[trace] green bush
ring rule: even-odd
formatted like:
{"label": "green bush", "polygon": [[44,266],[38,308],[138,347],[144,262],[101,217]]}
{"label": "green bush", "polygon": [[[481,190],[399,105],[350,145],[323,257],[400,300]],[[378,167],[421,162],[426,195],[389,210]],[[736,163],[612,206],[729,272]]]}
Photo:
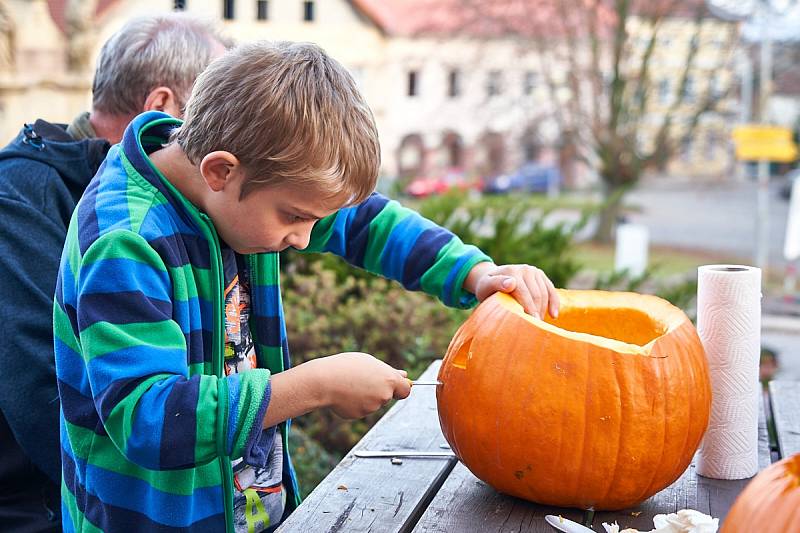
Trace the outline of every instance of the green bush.
{"label": "green bush", "polygon": [[572,255],[572,248],[576,234],[584,227],[588,219],[588,211],[576,222],[552,222],[553,207],[543,206],[540,198],[528,195],[471,197],[465,193],[457,192],[431,197],[422,203],[419,208],[420,214],[451,230],[465,242],[476,245],[491,257],[498,264],[530,264],[542,269],[557,287],[565,287],[580,269],[580,265]]}
{"label": "green bush", "polygon": [[295,425],[289,435],[289,449],[298,475],[301,495],[305,498],[324,478],[335,466],[341,460],[342,456],[329,453],[315,440],[307,435],[303,429]]}
{"label": "green bush", "polygon": [[[591,211],[585,207],[581,218],[576,222],[553,222],[554,203],[533,195],[495,196],[473,197],[464,192],[457,191],[430,197],[419,203],[416,210],[423,216],[455,233],[463,242],[475,245],[490,256],[498,264],[531,264],[543,270],[557,287],[566,286],[579,270],[581,266],[573,256],[572,251],[575,236],[585,225]],[[374,279],[373,275],[349,265],[340,259],[327,254],[302,254],[289,250],[282,257],[285,272],[308,273],[310,264],[321,263],[325,269],[334,272],[338,281],[343,282],[349,277],[367,280]]]}
{"label": "green bush", "polygon": [[[360,279],[350,276],[340,283],[336,274],[317,262],[309,265],[307,273],[297,271],[285,276],[284,307],[290,348],[294,365],[313,358],[346,351],[365,351],[395,367],[407,370],[412,378],[416,377],[434,360],[442,357],[455,330],[469,312],[450,309],[426,294],[407,291],[398,284],[382,278]],[[340,457],[347,452],[385,411],[381,411],[359,421],[344,421],[325,409],[296,419],[297,424],[328,451]]]}

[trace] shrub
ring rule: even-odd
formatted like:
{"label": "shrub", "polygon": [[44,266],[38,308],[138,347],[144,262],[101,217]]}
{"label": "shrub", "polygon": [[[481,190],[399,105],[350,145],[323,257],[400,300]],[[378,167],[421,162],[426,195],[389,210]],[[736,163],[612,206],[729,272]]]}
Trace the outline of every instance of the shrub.
{"label": "shrub", "polygon": [[[468,312],[447,308],[435,299],[425,294],[407,291],[398,284],[381,278],[360,279],[350,276],[339,282],[335,273],[316,262],[308,265],[309,273],[295,272],[285,277],[284,305],[289,342],[294,365],[313,358],[345,351],[365,351],[395,367],[407,370],[412,378],[416,377],[434,360],[442,357],[455,330],[466,317]],[[386,410],[357,421],[344,421],[328,411],[318,411],[297,419],[296,423],[330,452],[340,456],[347,452]]]}

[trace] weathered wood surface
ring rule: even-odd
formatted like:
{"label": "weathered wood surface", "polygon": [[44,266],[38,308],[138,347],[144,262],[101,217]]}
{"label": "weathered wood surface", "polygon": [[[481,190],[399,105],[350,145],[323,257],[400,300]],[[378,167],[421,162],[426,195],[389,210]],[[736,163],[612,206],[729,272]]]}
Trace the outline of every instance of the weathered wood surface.
{"label": "weathered wood surface", "polygon": [[462,464],[458,463],[445,482],[413,531],[442,533],[457,532],[534,532],[551,533],[555,531],[543,520],[546,514],[555,514],[579,522],[583,521],[584,514],[581,510],[541,506],[527,501],[501,494],[477,478]]}
{"label": "weathered wood surface", "polygon": [[[279,533],[302,532],[399,532],[410,531],[457,461],[453,458],[403,458],[401,464],[393,464],[390,458],[356,458],[352,453],[358,450],[390,450],[443,451],[441,446],[446,444],[439,425],[434,387],[420,386],[413,389],[409,398],[394,405],[309,496],[279,529]],[[420,379],[435,380],[440,364],[438,360],[428,368]]]}
{"label": "weathered wood surface", "polygon": [[[616,512],[596,512],[543,506],[501,494],[478,479],[464,466],[453,459],[403,459],[402,465],[393,465],[389,459],[360,459],[353,456],[355,450],[404,450],[441,451],[445,442],[440,430],[433,387],[418,387],[412,391],[412,397],[395,405],[321,484],[281,528],[279,532],[330,532],[345,531],[462,533],[467,532],[501,532],[512,531],[547,532],[554,531],[543,521],[546,514],[562,515],[604,533],[603,522],[646,530],[653,529],[652,516],[688,508],[695,509],[723,520],[736,497],[750,480],[715,480],[697,475],[694,462],[677,481],[637,507]],[[759,468],[763,469],[770,464],[770,452],[765,413],[774,414],[782,453],[797,453],[800,449],[800,382],[773,382],[770,387],[771,401],[762,405],[759,423]],[[437,361],[423,374],[422,379],[434,379],[441,364]]]}
{"label": "weathered wood surface", "polygon": [[[695,509],[715,517],[724,518],[736,497],[750,480],[715,480],[697,475],[694,462],[676,482],[636,507],[614,512],[597,512],[592,515],[580,510],[548,507],[538,505],[498,493],[478,479],[461,464],[455,467],[421,519],[414,532],[433,532],[440,533],[470,531],[487,531],[498,532],[515,531],[548,532],[554,531],[543,521],[546,514],[560,515],[588,526],[592,526],[595,531],[603,532],[602,522],[617,523],[623,527],[631,527],[647,531],[653,528],[653,517],[657,514],[675,512],[681,509]],[[762,408],[759,426],[759,455],[760,469],[770,464],[766,421]]]}
{"label": "weathered wood surface", "polygon": [[800,381],[770,381],[769,386],[772,413],[780,455],[784,458],[800,452]]}

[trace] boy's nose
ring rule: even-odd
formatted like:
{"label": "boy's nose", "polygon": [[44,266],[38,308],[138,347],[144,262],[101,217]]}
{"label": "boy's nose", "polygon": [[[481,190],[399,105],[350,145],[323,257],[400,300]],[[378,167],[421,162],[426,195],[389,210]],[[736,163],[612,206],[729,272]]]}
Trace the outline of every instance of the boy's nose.
{"label": "boy's nose", "polygon": [[292,247],[299,250],[305,249],[309,244],[311,231],[303,231],[301,232],[294,232],[289,234],[286,239],[287,243]]}

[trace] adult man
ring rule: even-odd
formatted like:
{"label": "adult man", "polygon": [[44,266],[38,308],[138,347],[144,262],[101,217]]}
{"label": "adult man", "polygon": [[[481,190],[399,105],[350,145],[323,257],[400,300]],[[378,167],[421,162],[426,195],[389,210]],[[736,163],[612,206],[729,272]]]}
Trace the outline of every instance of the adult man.
{"label": "adult man", "polygon": [[106,42],[99,56],[93,84],[92,111],[79,115],[70,125],[60,125],[41,120],[25,126],[15,140],[0,152],[0,322],[4,334],[0,346],[0,458],[0,522],[6,532],[60,531],[60,489],[59,404],[53,355],[52,302],[61,252],[72,210],[112,144],[119,141],[128,122],[142,111],[159,110],[179,117],[196,76],[213,60],[233,44],[209,24],[183,14],[168,14],[132,20]]}

